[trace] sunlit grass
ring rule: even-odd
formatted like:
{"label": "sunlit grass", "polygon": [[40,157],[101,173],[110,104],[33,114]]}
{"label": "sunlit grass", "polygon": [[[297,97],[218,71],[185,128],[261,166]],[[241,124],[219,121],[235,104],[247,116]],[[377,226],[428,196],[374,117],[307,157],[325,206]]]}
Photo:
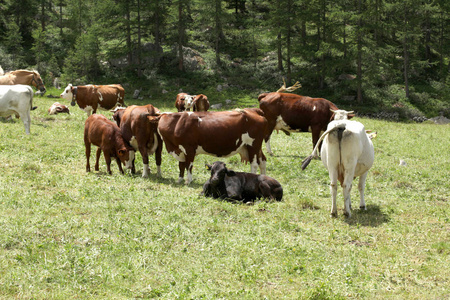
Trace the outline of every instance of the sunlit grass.
{"label": "sunlit grass", "polygon": [[[320,161],[313,161],[305,171],[301,171],[300,162],[312,151],[311,134],[274,134],[271,141],[275,156],[268,156],[267,174],[280,181],[284,188],[284,200],[280,202],[261,201],[251,205],[226,202],[199,196],[203,184],[209,176],[203,165],[219,159],[207,156],[198,156],[194,163],[194,182],[188,186],[177,184],[178,163],[163,150],[163,179],[156,178],[154,158],[150,159],[151,176],[147,179],[141,178],[142,158],[137,154],[137,175],[121,175],[113,161],[111,177],[108,173],[102,156],[99,172],[86,173],[83,134],[85,115],[78,107],[71,107],[71,115],[48,116],[45,111],[57,99],[35,98],[38,109],[32,112],[31,135],[27,136],[20,120],[0,121],[0,163],[2,167],[0,193],[0,298],[68,299],[79,298],[115,299],[148,298],[300,299],[398,299],[432,299],[448,298],[450,228],[449,211],[450,137],[448,125],[404,124],[357,118],[368,128],[379,132],[374,142],[376,159],[367,179],[366,192],[367,212],[354,209],[351,220],[343,217],[342,190],[338,191],[338,219],[329,216],[331,200],[328,175]],[[225,159],[228,166],[238,171],[249,171],[251,166],[242,164],[237,156]],[[152,103],[163,111],[174,110],[173,102],[144,100],[135,104]],[[353,207],[357,207],[359,197],[355,183],[352,193]],[[406,166],[399,166],[400,158],[406,162]],[[245,99],[245,105],[251,105],[251,100]]]}

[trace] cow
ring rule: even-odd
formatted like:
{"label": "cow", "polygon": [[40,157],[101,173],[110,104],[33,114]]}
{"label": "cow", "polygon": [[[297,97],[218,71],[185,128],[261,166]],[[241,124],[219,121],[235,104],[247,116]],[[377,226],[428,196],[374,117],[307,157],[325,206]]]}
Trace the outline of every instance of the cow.
{"label": "cow", "polygon": [[94,114],[89,116],[85,122],[84,137],[86,160],[87,160],[86,167],[86,172],[90,172],[90,166],[89,159],[90,161],[91,144],[92,144],[98,147],[96,154],[95,172],[99,170],[99,160],[101,152],[103,151],[108,173],[112,174],[110,166],[112,157],[116,158],[116,162],[121,173],[124,174],[121,163],[123,163],[127,169],[131,169],[131,164],[134,159],[134,150],[125,140],[120,129],[113,121],[109,120],[104,116],[100,114]]}
{"label": "cow", "polygon": [[[153,105],[149,104],[144,106],[138,106],[134,105],[130,106],[125,109],[119,109],[114,113],[113,118],[119,126],[122,132],[123,137],[133,147],[136,152],[138,149],[142,156],[143,162],[143,170],[142,177],[147,178],[150,172],[148,155],[155,154],[155,159],[157,167],[157,173],[158,177],[161,177],[161,157],[163,145],[162,140],[157,131],[157,124],[149,117],[159,115],[160,111]],[[135,174],[135,166],[133,160],[132,165],[132,173]]]}
{"label": "cow", "polygon": [[16,84],[18,85],[0,85],[0,117],[8,117],[12,114],[14,114],[22,119],[25,129],[26,134],[30,134],[30,128],[31,120],[30,111],[36,108],[32,106],[33,98],[33,91],[30,86],[26,85]]}
{"label": "cow", "polygon": [[87,113],[88,116],[97,112],[97,109],[108,110],[112,109],[118,106],[124,106],[124,94],[125,92],[122,86],[118,84],[106,85],[97,85],[75,86],[69,84],[60,95],[60,97],[71,101],[71,105],[73,106],[77,103],[80,108]]}
{"label": "cow", "polygon": [[209,109],[210,105],[207,96],[203,95],[204,94],[194,95],[189,95],[186,93],[179,93],[176,98],[175,104],[175,108],[176,106],[178,112],[186,111],[190,111],[191,107],[194,111],[206,111]]}
{"label": "cow", "polygon": [[207,169],[211,171],[211,176],[203,186],[203,195],[215,198],[238,200],[245,202],[252,201],[261,198],[280,201],[282,200],[283,192],[282,186],[277,180],[265,175],[259,175],[251,173],[241,172],[236,172],[227,168],[225,162],[217,161],[210,165],[206,165]]}
{"label": "cow", "polygon": [[52,105],[48,110],[48,114],[51,115],[55,115],[59,113],[65,113],[70,114],[70,112],[68,106],[60,104],[59,102],[56,102],[52,104]]}
{"label": "cow", "polygon": [[[331,215],[337,217],[336,197],[338,179],[343,189],[345,210],[344,213],[347,217],[351,217],[351,206],[350,195],[353,179],[359,177],[358,187],[360,195],[360,209],[366,210],[364,195],[365,183],[368,172],[372,166],[374,161],[374,147],[370,137],[366,132],[363,124],[356,121],[351,121],[346,118],[332,121],[328,124],[327,129],[322,135],[313,150],[312,154],[305,159],[302,164],[302,170],[306,168],[312,159],[317,157],[319,143],[323,140],[321,151],[321,160],[329,172],[332,201]],[[341,113],[346,111],[339,110],[336,114]]]}
{"label": "cow", "polygon": [[333,120],[335,114],[330,110],[338,110],[337,106],[328,100],[321,98],[313,98],[294,94],[277,92],[271,92],[258,95],[259,106],[263,111],[265,116],[268,121],[268,131],[265,137],[267,153],[273,155],[270,145],[270,138],[273,130],[280,130],[284,132],[288,135],[292,132],[312,132],[313,149],[319,139],[321,132],[325,131],[329,122]]}
{"label": "cow", "polygon": [[267,121],[263,116],[263,112],[259,109],[254,108],[250,109],[240,109],[232,111],[210,112],[184,112],[161,114],[158,118],[159,122],[158,127],[158,131],[162,138],[166,146],[167,151],[179,161],[179,182],[183,182],[184,171],[187,170],[186,185],[192,181],[192,174],[193,162],[196,155],[201,154],[206,154],[219,157],[228,157],[239,153],[242,161],[250,162],[251,166],[251,172],[255,174],[259,165],[261,174],[265,174],[266,168],[266,158],[262,152],[261,147],[265,133],[267,129]]}

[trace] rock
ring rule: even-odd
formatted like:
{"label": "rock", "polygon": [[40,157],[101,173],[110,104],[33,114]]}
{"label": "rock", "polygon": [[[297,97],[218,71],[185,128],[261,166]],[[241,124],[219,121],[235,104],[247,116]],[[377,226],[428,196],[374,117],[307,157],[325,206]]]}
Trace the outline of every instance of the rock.
{"label": "rock", "polygon": [[399,165],[402,166],[407,166],[407,164],[404,160],[400,159]]}
{"label": "rock", "polygon": [[450,122],[450,120],[447,118],[443,116],[437,116],[439,117],[435,117],[430,119],[428,119],[436,124],[440,125],[449,124]]}
{"label": "rock", "polygon": [[211,108],[214,109],[221,109],[222,108],[222,104],[220,103],[212,105],[211,104]]}
{"label": "rock", "polygon": [[133,99],[137,99],[138,98],[140,93],[142,89],[137,89],[134,91],[133,98]]}

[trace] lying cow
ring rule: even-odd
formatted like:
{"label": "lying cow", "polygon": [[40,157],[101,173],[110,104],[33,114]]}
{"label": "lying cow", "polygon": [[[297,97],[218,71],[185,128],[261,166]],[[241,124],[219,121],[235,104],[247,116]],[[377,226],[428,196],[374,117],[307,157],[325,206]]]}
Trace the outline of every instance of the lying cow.
{"label": "lying cow", "polygon": [[[161,178],[161,157],[163,145],[162,140],[157,131],[157,124],[148,117],[159,115],[160,111],[150,104],[143,106],[130,106],[125,109],[119,109],[114,113],[113,118],[120,127],[123,137],[133,147],[136,152],[138,149],[142,156],[143,162],[143,170],[142,177],[148,177],[150,171],[148,155],[155,154],[155,159],[157,167],[157,175]],[[134,159],[132,165],[132,173],[135,173]]]}
{"label": "lying cow", "polygon": [[70,83],[60,95],[60,97],[71,101],[71,105],[73,106],[77,103],[80,108],[87,113],[88,116],[97,112],[97,109],[110,110],[118,106],[124,106],[124,94],[125,92],[122,86],[118,84],[106,85],[97,85],[73,86]]}
{"label": "lying cow", "polygon": [[8,117],[13,114],[22,119],[24,125],[26,134],[30,134],[30,128],[31,120],[30,111],[36,108],[32,106],[33,96],[33,91],[31,87],[27,85],[0,85],[0,117]]}
{"label": "lying cow", "polygon": [[266,162],[266,158],[261,150],[262,143],[267,126],[267,120],[264,118],[261,110],[255,108],[253,109],[247,109],[231,111],[211,112],[187,112],[163,114],[155,119],[159,119],[158,130],[166,146],[167,151],[179,161],[179,183],[183,180],[185,169],[187,173],[186,185],[192,181],[192,174],[193,162],[196,155],[201,154],[206,154],[221,157],[228,157],[239,153],[242,161],[251,162],[251,172],[255,174],[259,165],[262,174],[265,174]]}
{"label": "lying cow", "polygon": [[207,169],[211,171],[211,177],[203,186],[203,195],[215,198],[239,200],[246,202],[261,198],[268,198],[266,199],[281,201],[283,194],[283,190],[280,183],[276,180],[268,176],[242,172],[235,172],[226,168],[226,164],[222,162],[218,161],[211,165],[207,165]]}
{"label": "lying cow", "polygon": [[51,115],[55,115],[59,113],[65,113],[70,114],[70,112],[68,106],[60,104],[59,102],[56,102],[52,104],[52,105],[48,110],[48,114]]}
{"label": "lying cow", "polygon": [[[265,137],[267,152],[273,154],[270,145],[270,138],[273,130],[281,130],[289,135],[292,132],[312,132],[313,147],[315,147],[322,131],[326,130],[328,123],[334,119],[334,113],[330,110],[338,110],[337,106],[328,100],[321,98],[314,98],[287,93],[275,92],[270,93],[264,93],[258,96],[259,106],[263,111],[265,116],[268,121],[268,131]],[[349,118],[353,117],[350,114]]]}
{"label": "lying cow", "polygon": [[176,98],[175,105],[176,109],[177,107],[178,112],[189,111],[192,107],[193,111],[206,111],[209,109],[210,105],[207,96],[203,95],[204,94],[194,95],[189,95],[186,93],[179,93]]}
{"label": "lying cow", "polygon": [[119,170],[123,174],[124,172],[121,164],[123,163],[127,169],[131,169],[132,163],[134,159],[134,149],[126,143],[123,137],[120,129],[113,121],[109,120],[104,116],[100,114],[96,114],[89,116],[85,123],[84,135],[85,151],[87,161],[86,166],[86,172],[90,172],[90,166],[89,159],[90,161],[91,143],[98,147],[96,154],[95,172],[99,170],[99,160],[102,150],[103,152],[107,167],[107,171],[110,175],[112,173],[110,167],[112,157],[116,158]]}
{"label": "lying cow", "polygon": [[[318,147],[319,143],[323,140],[321,151],[321,159],[324,165],[328,170],[331,183],[330,188],[332,196],[332,201],[331,216],[337,216],[336,197],[338,180],[343,188],[345,208],[344,214],[349,217],[351,216],[351,207],[350,194],[352,186],[352,182],[355,177],[360,177],[358,187],[360,194],[360,208],[366,210],[364,195],[365,183],[368,172],[374,161],[374,148],[371,139],[365,130],[364,125],[356,121],[350,121],[344,117],[344,118],[330,122],[326,131],[322,134],[311,155],[304,160],[302,164],[302,169],[305,169],[313,158],[317,157]],[[339,113],[346,112],[342,110],[335,113]]]}

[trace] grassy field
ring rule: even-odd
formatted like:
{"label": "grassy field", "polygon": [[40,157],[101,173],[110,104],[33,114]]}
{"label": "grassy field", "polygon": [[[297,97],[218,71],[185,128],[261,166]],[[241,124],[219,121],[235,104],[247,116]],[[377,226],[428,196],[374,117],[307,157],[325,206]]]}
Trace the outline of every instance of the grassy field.
{"label": "grassy field", "polygon": [[[107,174],[102,155],[99,172],[86,173],[83,134],[85,115],[78,107],[71,107],[71,115],[48,116],[46,110],[56,100],[43,97],[34,99],[38,109],[32,112],[31,135],[26,136],[21,120],[0,120],[0,299],[143,299],[150,298],[175,299],[450,299],[450,179],[450,127],[446,125],[394,123],[376,120],[355,118],[379,134],[375,141],[375,163],[368,176],[366,188],[367,211],[354,210],[350,219],[344,218],[342,189],[338,190],[338,218],[330,218],[331,198],[328,185],[328,174],[320,161],[313,161],[305,171],[301,171],[300,163],[312,151],[311,134],[273,135],[272,146],[275,156],[268,158],[267,173],[281,182],[284,188],[284,200],[280,202],[263,201],[248,205],[217,200],[198,196],[209,175],[203,165],[219,159],[207,156],[198,156],[194,163],[194,180],[191,185],[177,184],[178,162],[163,150],[163,179],[156,178],[154,158],[150,159],[151,177],[141,179],[142,159],[137,154],[137,175],[121,175],[114,161],[111,176]],[[239,156],[224,159],[229,167],[237,171],[249,171],[251,166],[241,164]],[[153,103],[163,111],[174,110],[173,103]],[[355,184],[352,193],[353,207],[358,207],[359,195]],[[400,158],[406,162],[406,166],[399,166]]]}

